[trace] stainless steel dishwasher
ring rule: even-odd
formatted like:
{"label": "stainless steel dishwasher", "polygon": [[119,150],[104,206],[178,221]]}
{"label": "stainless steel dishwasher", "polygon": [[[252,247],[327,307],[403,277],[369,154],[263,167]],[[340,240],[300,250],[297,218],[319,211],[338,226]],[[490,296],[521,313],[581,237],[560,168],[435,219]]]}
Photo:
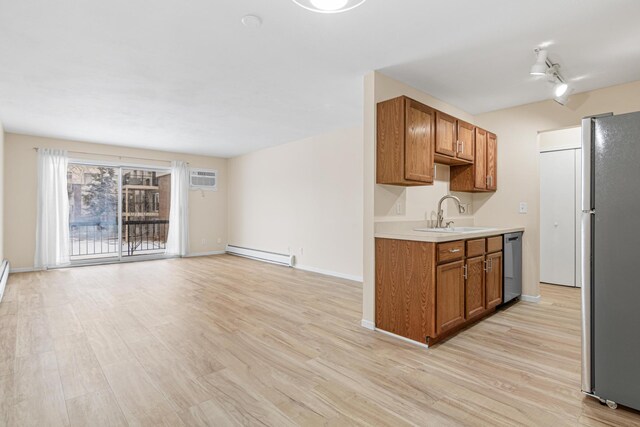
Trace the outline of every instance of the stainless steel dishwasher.
{"label": "stainless steel dishwasher", "polygon": [[521,296],[522,292],[522,231],[513,233],[505,234],[503,238],[504,256],[503,283],[503,304]]}

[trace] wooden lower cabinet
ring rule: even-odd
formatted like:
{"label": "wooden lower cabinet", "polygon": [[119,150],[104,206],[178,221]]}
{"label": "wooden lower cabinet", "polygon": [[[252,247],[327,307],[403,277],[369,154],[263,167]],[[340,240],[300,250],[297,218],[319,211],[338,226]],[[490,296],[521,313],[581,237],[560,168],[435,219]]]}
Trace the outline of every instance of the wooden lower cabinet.
{"label": "wooden lower cabinet", "polygon": [[465,296],[464,261],[457,261],[438,266],[436,277],[436,317],[437,333],[440,334],[449,330],[465,322]]}
{"label": "wooden lower cabinet", "polygon": [[376,328],[423,343],[433,344],[453,334],[460,329],[491,313],[502,301],[502,280],[503,261],[502,248],[495,237],[464,240],[437,244],[428,242],[376,238],[375,258],[375,312]]}
{"label": "wooden lower cabinet", "polygon": [[475,317],[483,313],[486,309],[485,300],[485,272],[484,270],[485,260],[483,255],[467,259],[466,264],[465,308],[465,314],[467,319]]}
{"label": "wooden lower cabinet", "polygon": [[435,309],[434,305],[435,297],[435,247],[434,243],[387,239],[376,239],[376,275],[375,279],[376,287],[376,327],[395,334],[420,342],[425,343],[428,336],[435,336]]}
{"label": "wooden lower cabinet", "polygon": [[502,270],[503,271],[502,261],[503,259],[502,251],[486,255],[485,290],[486,288],[486,305],[487,309],[495,307],[502,302],[503,280]]}

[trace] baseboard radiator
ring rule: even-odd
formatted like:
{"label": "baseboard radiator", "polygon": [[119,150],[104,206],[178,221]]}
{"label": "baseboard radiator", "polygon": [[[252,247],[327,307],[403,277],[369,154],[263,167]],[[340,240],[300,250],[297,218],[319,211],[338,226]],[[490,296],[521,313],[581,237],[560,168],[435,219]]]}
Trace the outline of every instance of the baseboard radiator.
{"label": "baseboard radiator", "polygon": [[262,261],[286,266],[293,267],[295,263],[295,257],[292,255],[282,254],[235,246],[231,245],[227,245],[226,250],[228,254],[245,257]]}
{"label": "baseboard radiator", "polygon": [[0,301],[1,303],[2,299],[7,282],[10,270],[9,262],[5,259],[0,265]]}

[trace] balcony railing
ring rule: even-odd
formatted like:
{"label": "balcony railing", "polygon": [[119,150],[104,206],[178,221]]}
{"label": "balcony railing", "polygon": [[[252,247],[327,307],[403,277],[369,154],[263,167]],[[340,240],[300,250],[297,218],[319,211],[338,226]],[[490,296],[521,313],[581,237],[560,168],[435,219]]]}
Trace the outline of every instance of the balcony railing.
{"label": "balcony railing", "polygon": [[82,259],[116,257],[122,252],[122,256],[128,256],[150,254],[161,254],[165,252],[169,220],[144,219],[146,220],[133,219],[122,222],[122,239],[118,239],[118,224],[113,222],[104,223],[93,220],[89,221],[76,221],[70,222],[70,255],[72,259]]}
{"label": "balcony railing", "polygon": [[123,246],[123,256],[124,254],[124,245],[127,244],[127,256],[132,256],[137,252],[138,254],[145,253],[156,253],[163,252],[166,248],[166,241],[168,233],[169,220],[128,220],[123,222],[123,233],[124,237]]}

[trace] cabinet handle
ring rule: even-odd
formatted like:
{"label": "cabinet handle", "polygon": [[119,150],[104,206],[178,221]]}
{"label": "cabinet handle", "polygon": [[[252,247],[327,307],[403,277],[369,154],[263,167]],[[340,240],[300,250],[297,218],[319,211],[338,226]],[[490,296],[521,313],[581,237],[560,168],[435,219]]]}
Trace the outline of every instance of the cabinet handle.
{"label": "cabinet handle", "polygon": [[468,279],[468,266],[466,263],[464,266],[464,279]]}
{"label": "cabinet handle", "polygon": [[489,272],[488,265],[489,265],[489,261],[488,260],[484,260],[486,261],[483,261],[484,265],[484,268],[483,268],[485,272]]}
{"label": "cabinet handle", "polygon": [[486,176],[486,179],[485,179],[487,187],[489,184],[490,186],[489,181],[490,177],[488,176]]}
{"label": "cabinet handle", "polygon": [[488,272],[492,272],[493,266],[493,258],[492,258],[488,260],[487,260],[489,264],[488,267]]}
{"label": "cabinet handle", "polygon": [[462,251],[458,248],[456,249],[449,249],[449,252],[452,253],[456,253]]}

